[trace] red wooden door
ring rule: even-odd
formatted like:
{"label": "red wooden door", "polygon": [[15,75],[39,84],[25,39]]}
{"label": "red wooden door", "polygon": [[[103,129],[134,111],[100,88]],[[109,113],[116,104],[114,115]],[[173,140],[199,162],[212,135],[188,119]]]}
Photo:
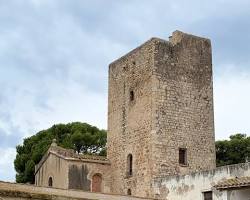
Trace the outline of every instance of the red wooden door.
{"label": "red wooden door", "polygon": [[101,192],[102,178],[100,174],[95,174],[92,178],[92,192]]}

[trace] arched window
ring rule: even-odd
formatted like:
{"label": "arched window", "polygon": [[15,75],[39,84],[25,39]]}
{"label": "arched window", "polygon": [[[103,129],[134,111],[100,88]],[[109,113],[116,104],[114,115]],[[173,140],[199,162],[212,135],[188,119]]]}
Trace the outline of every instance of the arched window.
{"label": "arched window", "polygon": [[52,177],[49,177],[48,184],[49,187],[53,187],[53,181]]}
{"label": "arched window", "polygon": [[128,176],[132,176],[133,174],[133,158],[132,154],[129,154],[127,158],[127,172]]}
{"label": "arched window", "polygon": [[127,195],[132,195],[131,189],[128,189],[127,191]]}
{"label": "arched window", "polygon": [[95,174],[94,176],[93,174],[92,181],[92,186],[91,191],[94,192],[103,192],[101,191],[102,179],[102,175],[100,174]]}

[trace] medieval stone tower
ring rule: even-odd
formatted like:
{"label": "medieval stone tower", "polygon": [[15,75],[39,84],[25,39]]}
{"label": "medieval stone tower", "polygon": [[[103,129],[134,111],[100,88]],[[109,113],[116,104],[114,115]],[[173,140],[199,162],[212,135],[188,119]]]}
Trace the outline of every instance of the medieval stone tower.
{"label": "medieval stone tower", "polygon": [[185,174],[200,170],[207,170],[215,168],[215,156],[213,110],[212,56],[210,40],[176,31],[168,41],[156,38],[151,39],[121,58],[110,64],[109,69],[109,90],[108,113],[108,158],[111,162],[112,177],[111,182],[111,191],[115,193],[128,194],[139,196],[152,196],[152,180],[157,177],[172,175]]}

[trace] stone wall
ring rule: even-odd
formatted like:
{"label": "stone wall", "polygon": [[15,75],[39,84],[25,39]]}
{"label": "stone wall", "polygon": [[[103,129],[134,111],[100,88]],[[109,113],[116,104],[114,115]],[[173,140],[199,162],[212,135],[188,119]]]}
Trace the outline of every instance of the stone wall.
{"label": "stone wall", "polygon": [[[150,160],[152,156],[150,139],[151,140],[150,134],[152,123],[152,111],[151,113],[152,105],[151,97],[152,79],[153,52],[154,50],[154,38],[146,43],[110,65],[109,70],[109,84],[108,117],[108,158],[111,162],[112,180],[112,184],[111,191],[115,193],[126,194],[130,188],[132,194],[139,196],[150,196],[150,186],[152,162]],[[128,155],[132,153],[133,159],[133,168],[132,177],[128,173]],[[131,93],[133,93],[133,99],[131,99]]]}
{"label": "stone wall", "polygon": [[96,193],[85,192],[76,190],[71,190],[59,189],[40,187],[29,185],[21,184],[17,184],[2,182],[0,182],[0,199],[3,200],[32,200],[30,199],[39,200],[98,200],[150,200],[146,198],[140,198],[128,196],[115,195]]}
{"label": "stone wall", "polygon": [[[181,176],[167,176],[160,178],[155,179],[153,184],[154,190],[155,198],[169,200],[203,200],[203,192],[209,191],[213,191],[213,200],[243,200],[248,194],[248,199],[250,195],[250,189],[243,190],[239,190],[219,191],[212,187],[220,181],[231,178],[240,177],[250,177],[250,163],[243,163],[245,164],[240,164],[221,167],[214,169],[215,170],[202,171]],[[243,199],[239,199],[240,195]]]}
{"label": "stone wall", "polygon": [[[153,106],[152,117],[153,123],[152,132],[153,154],[152,161],[154,164],[153,171],[154,177],[165,175],[184,174],[199,170],[207,170],[215,168],[215,150],[213,100],[212,62],[211,45],[209,39],[202,38],[176,31],[171,38],[170,42],[162,40],[158,40],[155,45],[154,58],[153,81],[153,93],[152,98]],[[179,148],[186,149],[187,155],[187,161],[186,165],[179,165]]]}
{"label": "stone wall", "polygon": [[[109,65],[108,132],[108,157],[111,162],[112,179],[111,192],[125,194],[130,188],[132,193],[139,196],[153,196],[152,184],[151,180],[162,175],[185,174],[195,171],[215,168],[215,156],[213,110],[213,94],[212,71],[211,45],[209,40],[190,35],[177,31],[173,35],[170,41],[153,38],[142,45]],[[187,151],[187,164],[184,166],[179,165],[179,148],[185,148]],[[133,157],[133,172],[132,176],[127,174],[128,170],[128,160],[127,158],[130,153]]]}

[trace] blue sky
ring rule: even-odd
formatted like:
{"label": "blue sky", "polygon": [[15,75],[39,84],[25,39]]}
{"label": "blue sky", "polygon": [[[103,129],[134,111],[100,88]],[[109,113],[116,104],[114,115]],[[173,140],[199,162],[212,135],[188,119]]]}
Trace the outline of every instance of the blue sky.
{"label": "blue sky", "polygon": [[236,132],[250,134],[250,125],[249,121],[250,105],[250,2],[246,0],[214,0],[210,1],[190,0],[104,0],[0,0],[0,126],[0,180],[14,181],[15,173],[13,166],[13,161],[15,157],[15,146],[21,143],[23,138],[31,135],[56,123],[65,123],[75,121],[87,122],[102,128],[106,128],[108,64],[145,41],[152,37],[168,38],[174,30],[178,30],[210,38],[213,46],[214,86],[215,112],[215,130],[217,139],[223,139]]}

